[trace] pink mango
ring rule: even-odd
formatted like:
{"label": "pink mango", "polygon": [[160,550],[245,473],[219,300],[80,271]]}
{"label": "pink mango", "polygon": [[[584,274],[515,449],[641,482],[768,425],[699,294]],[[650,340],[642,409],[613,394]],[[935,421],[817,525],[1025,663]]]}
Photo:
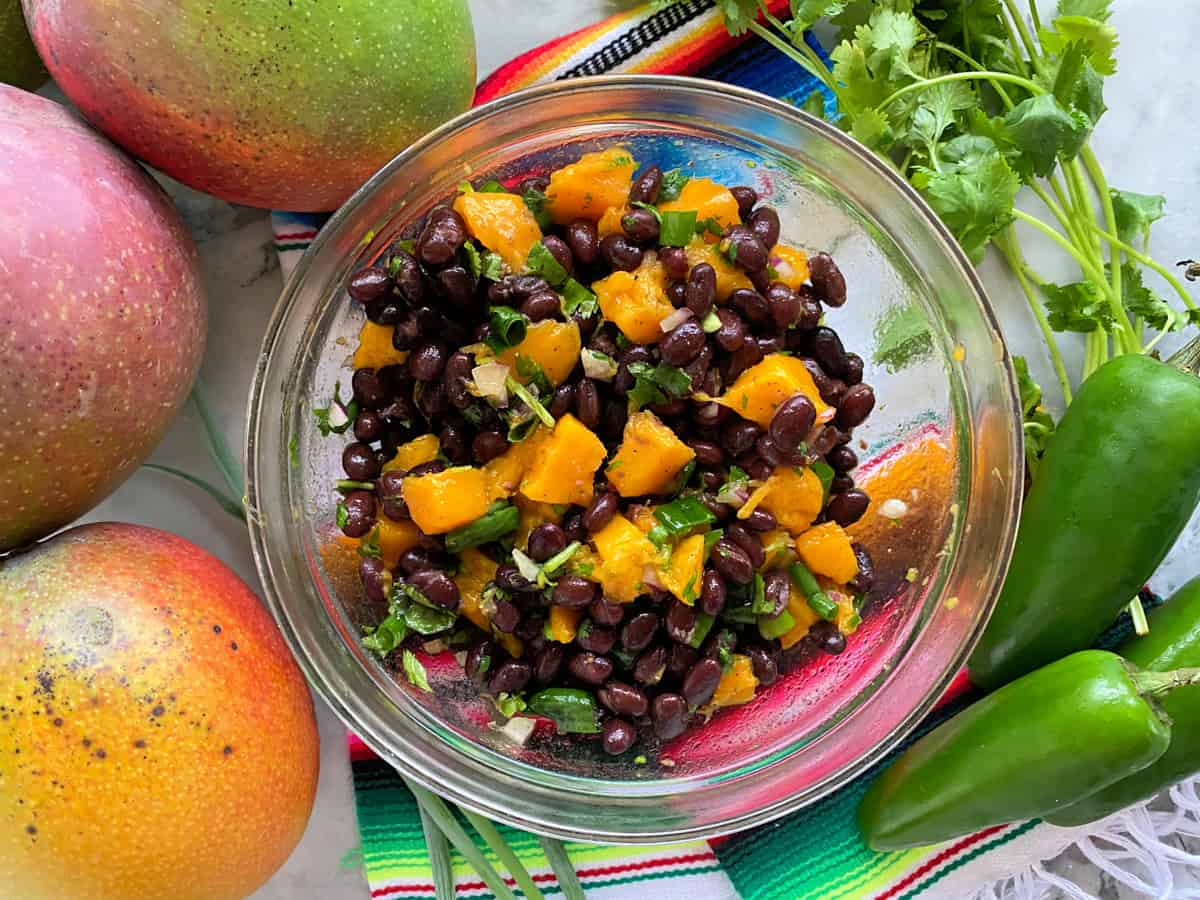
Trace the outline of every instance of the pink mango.
{"label": "pink mango", "polygon": [[178,214],[164,192],[134,163],[57,103],[0,84],[0,460],[0,552],[44,536],[78,518],[115,489],[150,454],[188,394],[202,359],[207,312],[196,250]]}

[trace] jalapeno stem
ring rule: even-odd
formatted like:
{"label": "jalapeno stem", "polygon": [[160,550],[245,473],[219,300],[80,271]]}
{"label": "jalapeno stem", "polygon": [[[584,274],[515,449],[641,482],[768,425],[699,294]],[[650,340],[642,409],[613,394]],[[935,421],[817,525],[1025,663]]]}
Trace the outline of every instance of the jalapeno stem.
{"label": "jalapeno stem", "polygon": [[1182,668],[1167,672],[1136,671],[1131,675],[1135,685],[1142,694],[1156,698],[1161,697],[1180,687],[1200,685],[1200,668]]}
{"label": "jalapeno stem", "polygon": [[1173,366],[1187,373],[1200,376],[1200,337],[1196,337],[1186,344],[1166,361],[1168,365]]}

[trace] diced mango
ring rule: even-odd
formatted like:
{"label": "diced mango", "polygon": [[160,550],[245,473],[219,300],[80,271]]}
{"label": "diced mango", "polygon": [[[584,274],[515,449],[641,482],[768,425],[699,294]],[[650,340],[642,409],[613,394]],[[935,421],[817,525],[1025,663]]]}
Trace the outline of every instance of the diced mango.
{"label": "diced mango", "polygon": [[766,570],[785,567],[795,561],[795,555],[792,548],[793,544],[790,534],[784,529],[774,529],[760,535],[766,558],[762,569]]}
{"label": "diced mango", "polygon": [[732,663],[728,671],[724,672],[710,701],[712,706],[717,708],[743,704],[753,700],[758,683],[753,673],[752,662],[748,656],[741,654],[732,654]]}
{"label": "diced mango", "polygon": [[352,365],[356,369],[378,369],[403,363],[408,358],[408,352],[396,350],[392,344],[393,326],[376,324],[370,321],[365,321],[360,331],[358,346],[354,354]]}
{"label": "diced mango", "polygon": [[621,445],[606,470],[607,478],[624,497],[658,493],[667,489],[673,479],[685,465],[695,457],[695,452],[678,438],[652,411],[644,410],[630,416],[624,428]]}
{"label": "diced mango", "polygon": [[696,210],[697,220],[714,219],[722,228],[740,223],[739,207],[737,201],[728,188],[706,177],[693,177],[684,184],[677,199],[658,204],[659,212]]}
{"label": "diced mango", "polygon": [[512,445],[505,453],[485,464],[483,468],[488,487],[488,501],[509,497],[517,491],[521,481],[530,467],[541,445],[551,435],[549,430],[538,425],[524,440]]}
{"label": "diced mango", "polygon": [[598,237],[601,239],[612,234],[623,234],[622,217],[629,211],[624,205],[608,207],[601,216],[597,224]]}
{"label": "diced mango", "polygon": [[693,605],[699,596],[705,561],[704,547],[705,541],[703,534],[697,534],[686,538],[678,544],[672,553],[667,567],[659,572],[660,582],[675,596],[686,605]]}
{"label": "diced mango", "polygon": [[796,394],[803,394],[809,398],[816,410],[818,423],[828,421],[836,411],[823,401],[810,373],[799,358],[776,353],[768,355],[765,359],[743,372],[716,402],[733,410],[743,417],[764,427],[768,426],[777,407]]}
{"label": "diced mango", "polygon": [[798,585],[793,581],[787,609],[794,620],[795,625],[780,637],[781,647],[786,649],[792,646],[807,635],[812,625],[821,618],[809,605]]}
{"label": "diced mango", "polygon": [[849,537],[840,525],[834,522],[826,522],[809,529],[796,538],[796,552],[805,565],[816,574],[826,576],[839,584],[843,584],[853,579],[858,573],[857,559],[854,554]]}
{"label": "diced mango", "polygon": [[685,249],[690,267],[706,262],[713,267],[716,274],[717,300],[723,302],[733,291],[741,288],[753,289],[753,284],[743,270],[731,264],[726,257],[719,253],[715,245],[707,242],[700,236],[695,236]]}
{"label": "diced mango", "polygon": [[396,521],[380,514],[377,520],[378,536],[378,544],[384,564],[390,569],[396,568],[401,555],[421,541],[421,534],[416,525],[409,521]]}
{"label": "diced mango", "polygon": [[433,434],[424,434],[398,447],[395,456],[382,466],[383,471],[399,470],[406,472],[417,466],[436,459],[440,450],[440,443],[438,437]]}
{"label": "diced mango", "polygon": [[806,531],[820,513],[824,502],[824,489],[818,476],[809,468],[798,469],[790,466],[778,466],[763,484],[756,488],[738,512],[738,518],[745,519],[759,506],[772,513],[780,525],[793,535]]}
{"label": "diced mango", "polygon": [[592,501],[594,476],[608,453],[602,441],[573,415],[568,413],[558,419],[550,437],[542,443],[533,462],[519,488],[521,493],[529,499],[549,503],[587,505]]}
{"label": "diced mango", "polygon": [[643,533],[647,533],[653,529],[658,523],[654,515],[654,506],[646,504],[633,504],[626,508],[625,514]]}
{"label": "diced mango", "polygon": [[486,512],[489,504],[486,478],[483,470],[467,466],[449,468],[441,472],[415,477],[409,476],[403,480],[402,496],[415,523],[425,534],[441,534],[475,521]]}
{"label": "diced mango", "polygon": [[542,369],[552,386],[556,386],[565,381],[579,362],[581,346],[581,340],[578,325],[573,321],[564,323],[546,319],[529,326],[524,340],[519,344],[506,350],[497,357],[497,361],[509,366],[513,378],[525,385],[531,380],[529,376],[520,373],[517,363],[518,355],[536,362]]}
{"label": "diced mango", "polygon": [[586,153],[577,161],[551,173],[550,182],[545,192],[548,199],[547,208],[554,222],[561,225],[580,218],[596,221],[611,207],[621,207],[626,203],[637,164],[626,148],[614,146],[599,152]]}
{"label": "diced mango", "polygon": [[593,283],[592,287],[604,317],[613,322],[629,340],[639,344],[655,343],[664,336],[660,326],[661,320],[675,311],[666,296],[667,276],[655,253],[646,251],[639,267],[632,272],[617,271]]}
{"label": "diced mango", "polygon": [[589,577],[601,584],[605,594],[610,599],[620,603],[630,602],[640,595],[646,566],[654,562],[657,552],[654,545],[641,530],[621,514],[617,514],[604,528],[592,535],[600,561]]}
{"label": "diced mango", "polygon": [[565,607],[555,605],[550,607],[549,616],[549,629],[551,639],[559,643],[567,644],[572,642],[575,638],[578,630],[578,626],[584,614],[584,610],[569,609]]}
{"label": "diced mango", "polygon": [[782,244],[777,244],[771,251],[769,255],[769,263],[776,272],[776,279],[794,290],[798,288],[808,280],[809,276],[808,258],[805,251]]}
{"label": "diced mango", "polygon": [[452,207],[465,221],[469,235],[497,254],[515,272],[523,271],[530,250],[543,236],[533,214],[520,195],[497,192],[473,192],[458,194]]}
{"label": "diced mango", "polygon": [[480,628],[486,631],[490,630],[491,621],[482,604],[482,592],[487,583],[493,579],[499,565],[474,547],[461,553],[459,570],[454,580],[459,589],[461,605],[460,611],[467,619]]}

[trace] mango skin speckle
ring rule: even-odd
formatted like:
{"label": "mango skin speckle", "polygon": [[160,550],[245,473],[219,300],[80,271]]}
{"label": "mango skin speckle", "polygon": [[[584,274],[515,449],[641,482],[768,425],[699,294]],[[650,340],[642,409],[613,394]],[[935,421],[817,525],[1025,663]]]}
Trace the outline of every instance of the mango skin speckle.
{"label": "mango skin speckle", "polygon": [[143,0],[135,3],[106,0],[25,0],[24,7],[32,37],[56,82],[90,122],[136,156],[194,188],[241,204],[299,211],[333,210],[388,160],[431,129],[468,108],[475,88],[475,43],[467,0],[343,0],[337,3],[288,0]]}
{"label": "mango skin speckle", "polygon": [[24,900],[70,897],[104,900],[158,898],[219,900],[245,896],[261,885],[288,857],[303,833],[314,800],[318,771],[318,736],[310,694],[274,622],[245,584],[217,559],[177,536],[138,526],[108,523],[75,528],[0,563],[0,893]]}
{"label": "mango skin speckle", "polygon": [[202,359],[206,327],[206,309],[196,249],[170,199],[133,162],[57,103],[0,84],[0,552],[47,535],[84,514],[128,477],[154,449],[188,394]]}

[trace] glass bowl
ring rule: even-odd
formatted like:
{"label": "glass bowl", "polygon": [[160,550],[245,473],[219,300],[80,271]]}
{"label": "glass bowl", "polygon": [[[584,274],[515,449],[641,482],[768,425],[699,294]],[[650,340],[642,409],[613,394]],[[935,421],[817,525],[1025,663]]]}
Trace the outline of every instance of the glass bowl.
{"label": "glass bowl", "polygon": [[[369,746],[408,777],[483,815],[537,832],[580,840],[647,843],[717,835],[769,820],[816,800],[862,772],[898,742],[932,706],[961,667],[986,621],[1005,572],[1015,531],[1022,479],[1019,406],[1010,361],[977,276],[946,229],[906,183],[868,151],[823,121],[756,93],[693,79],[639,76],[573,80],[514,94],[464,114],[417,142],[372,177],[335,215],[302,258],[274,311],[252,387],[246,456],[253,549],[269,603],[313,687]],[[855,476],[873,495],[873,505],[854,532],[875,558],[879,574],[860,628],[842,655],[814,657],[744,706],[719,712],[710,722],[636,761],[634,752],[612,759],[586,745],[550,742],[519,746],[498,731],[450,652],[424,658],[434,692],[420,692],[360,646],[361,626],[372,623],[357,580],[357,556],[333,524],[342,440],[320,437],[311,410],[327,405],[338,380],[345,384],[363,313],[343,290],[352,271],[376,258],[466,179],[514,182],[620,141],[640,162],[683,167],[727,184],[751,183],[780,213],[785,241],[833,253],[849,284],[849,301],[827,315],[849,348],[861,354],[880,403],[854,439],[862,464]]]}

